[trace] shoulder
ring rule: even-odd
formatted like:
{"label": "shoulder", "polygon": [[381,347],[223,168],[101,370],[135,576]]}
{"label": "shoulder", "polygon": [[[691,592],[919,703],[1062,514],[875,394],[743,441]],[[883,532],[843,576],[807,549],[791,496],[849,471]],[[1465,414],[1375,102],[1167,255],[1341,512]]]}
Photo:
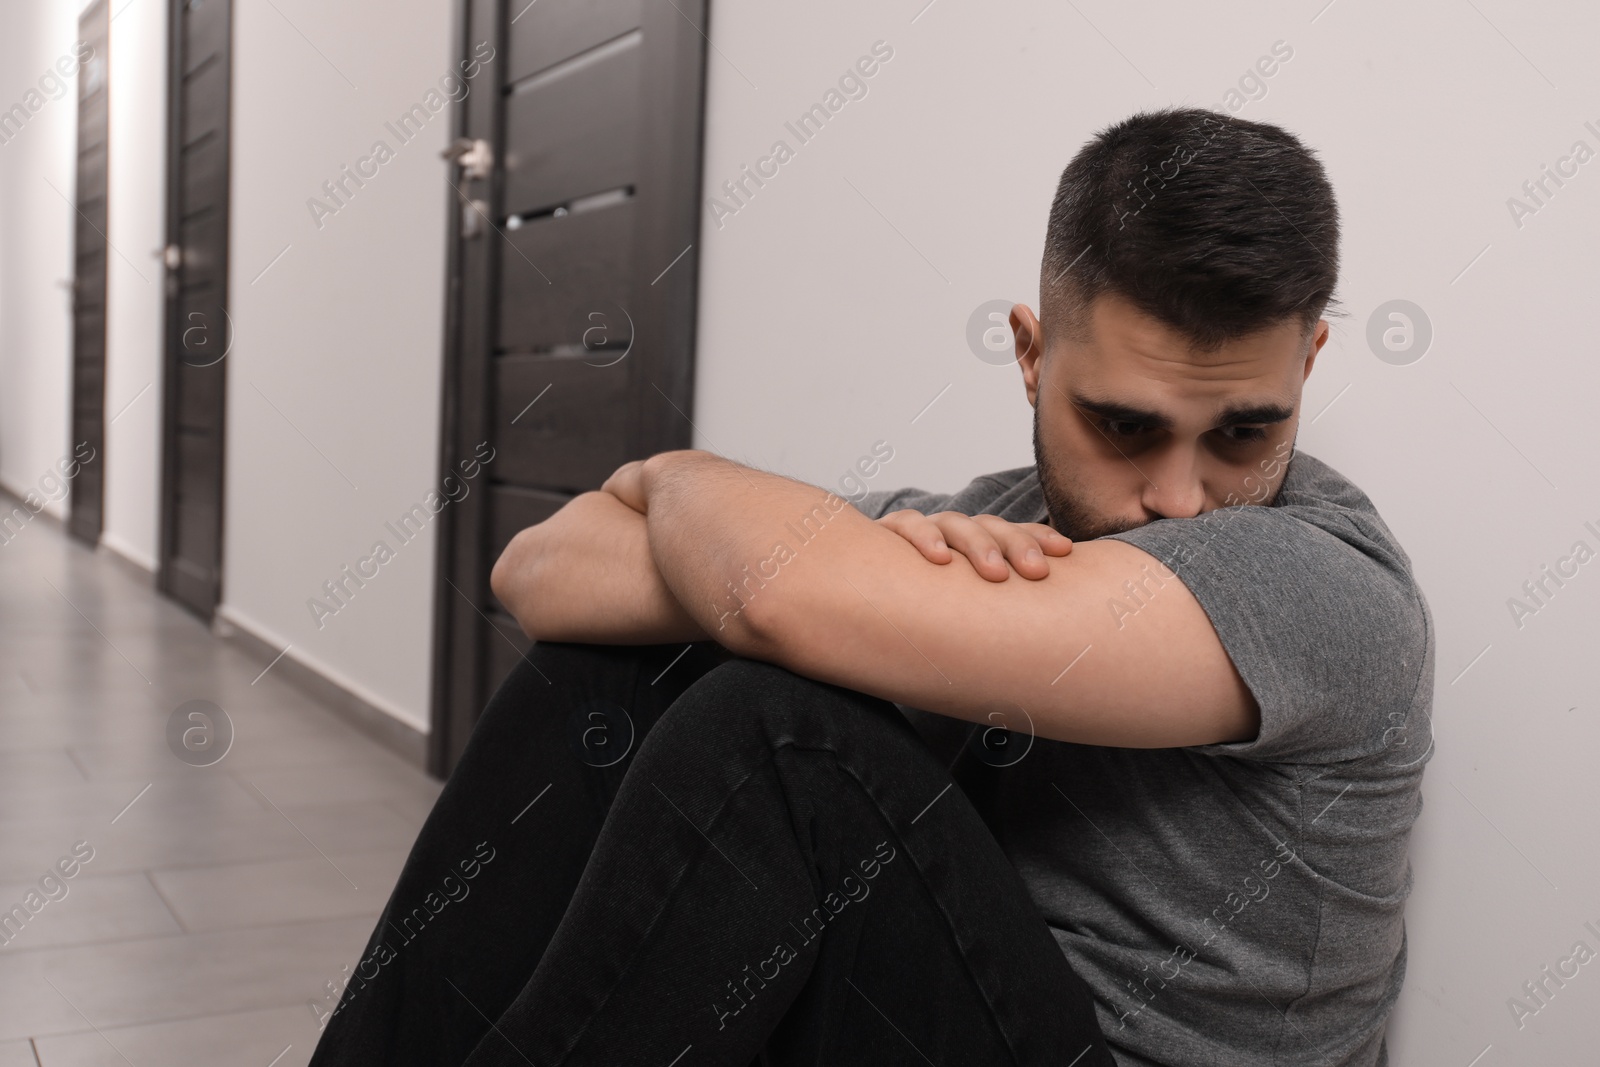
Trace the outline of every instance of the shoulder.
{"label": "shoulder", "polygon": [[1285,581],[1294,581],[1299,566],[1309,559],[1318,560],[1317,573],[1332,570],[1354,575],[1375,568],[1384,572],[1390,580],[1419,594],[1409,558],[1369,497],[1333,467],[1304,452],[1296,452],[1278,493],[1270,503],[1228,506],[1183,519],[1162,519],[1109,537],[1134,543],[1175,568],[1214,556],[1216,565],[1249,563],[1256,578],[1283,570]]}
{"label": "shoulder", "polygon": [[1389,568],[1410,578],[1411,562],[1396,537],[1382,518],[1372,500],[1354,482],[1325,462],[1298,450],[1292,458],[1282,487],[1273,505],[1288,517],[1323,530],[1361,550]]}
{"label": "shoulder", "polygon": [[1271,503],[1222,508],[1188,519],[1163,519],[1110,537],[1140,547],[1167,566],[1194,593],[1263,711],[1263,728],[1257,744],[1218,746],[1217,751],[1297,762],[1327,762],[1364,756],[1380,743],[1386,725],[1431,702],[1434,625],[1407,556],[1367,495],[1332,467],[1304,453],[1295,454],[1278,496]]}

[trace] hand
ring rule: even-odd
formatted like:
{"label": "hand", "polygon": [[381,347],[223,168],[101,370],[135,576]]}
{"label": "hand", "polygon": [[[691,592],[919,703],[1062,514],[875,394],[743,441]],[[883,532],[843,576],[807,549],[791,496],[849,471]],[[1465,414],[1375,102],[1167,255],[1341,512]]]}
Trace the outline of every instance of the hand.
{"label": "hand", "polygon": [[1046,556],[1064,556],[1071,551],[1072,541],[1044,523],[1013,523],[992,515],[969,516],[959,512],[945,511],[926,516],[912,508],[888,513],[876,521],[899,534],[916,547],[931,562],[944,565],[953,559],[952,550],[966,556],[979,575],[993,582],[1006,581],[1012,568],[1023,577],[1036,580],[1044,578],[1050,572]]}
{"label": "hand", "polygon": [[600,490],[610,494],[641,515],[648,515],[649,487],[667,470],[702,461],[725,462],[704,451],[692,449],[680,449],[656,453],[644,460],[635,460],[622,464],[603,484]]}
{"label": "hand", "polygon": [[642,514],[647,514],[647,501],[642,476],[643,460],[635,460],[622,465],[603,483],[601,490],[610,493],[634,510]]}

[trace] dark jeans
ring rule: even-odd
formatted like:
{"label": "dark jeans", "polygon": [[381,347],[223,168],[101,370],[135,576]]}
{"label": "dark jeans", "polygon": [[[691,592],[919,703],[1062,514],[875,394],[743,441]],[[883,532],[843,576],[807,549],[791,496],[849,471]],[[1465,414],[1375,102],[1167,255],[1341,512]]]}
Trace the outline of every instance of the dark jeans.
{"label": "dark jeans", "polygon": [[914,726],[888,702],[723,653],[715,645],[626,647],[537,642],[491,700],[412,850],[396,887],[311,1061],[313,1066],[690,1065],[1010,1064],[1103,1067],[1112,1065],[1086,986],[1072,970],[972,801],[951,775],[972,753],[956,751],[975,728],[951,718]]}

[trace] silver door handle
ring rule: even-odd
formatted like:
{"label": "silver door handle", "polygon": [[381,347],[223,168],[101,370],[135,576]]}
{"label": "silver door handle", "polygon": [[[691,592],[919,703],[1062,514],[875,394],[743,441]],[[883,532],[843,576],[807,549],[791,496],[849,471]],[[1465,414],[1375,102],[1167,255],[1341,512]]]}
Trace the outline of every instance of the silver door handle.
{"label": "silver door handle", "polygon": [[482,180],[488,178],[493,164],[493,152],[489,142],[483,139],[473,139],[462,137],[455,140],[440,153],[441,157],[463,167],[463,178],[471,180]]}

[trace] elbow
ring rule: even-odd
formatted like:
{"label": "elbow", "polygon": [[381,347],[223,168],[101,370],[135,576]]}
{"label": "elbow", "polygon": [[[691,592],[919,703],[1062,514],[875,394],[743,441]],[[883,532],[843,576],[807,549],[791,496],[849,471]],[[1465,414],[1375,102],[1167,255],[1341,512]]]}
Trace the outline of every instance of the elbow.
{"label": "elbow", "polygon": [[523,537],[520,531],[506,546],[496,560],[491,570],[490,579],[490,588],[493,594],[507,610],[511,609],[511,598],[514,575],[517,569],[518,542]]}
{"label": "elbow", "polygon": [[781,606],[773,596],[758,593],[746,599],[729,594],[716,608],[717,615],[708,631],[716,642],[736,655],[778,664],[780,651],[784,646],[782,624],[784,616]]}
{"label": "elbow", "polygon": [[528,637],[538,640],[537,623],[531,609],[537,598],[530,594],[535,583],[538,557],[531,544],[536,527],[530,527],[517,533],[506,546],[492,567],[489,582],[491,591],[506,611],[511,614]]}

